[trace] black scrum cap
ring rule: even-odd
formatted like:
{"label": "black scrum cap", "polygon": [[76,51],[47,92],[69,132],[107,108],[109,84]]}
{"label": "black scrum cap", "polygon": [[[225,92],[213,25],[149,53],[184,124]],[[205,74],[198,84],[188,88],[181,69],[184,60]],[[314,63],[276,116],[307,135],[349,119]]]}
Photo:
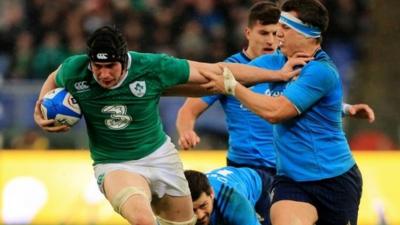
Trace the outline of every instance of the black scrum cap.
{"label": "black scrum cap", "polygon": [[127,60],[127,43],[121,32],[113,27],[105,26],[98,29],[88,38],[87,45],[87,53],[91,61],[96,62],[113,62],[117,61],[122,63],[123,68],[126,68]]}

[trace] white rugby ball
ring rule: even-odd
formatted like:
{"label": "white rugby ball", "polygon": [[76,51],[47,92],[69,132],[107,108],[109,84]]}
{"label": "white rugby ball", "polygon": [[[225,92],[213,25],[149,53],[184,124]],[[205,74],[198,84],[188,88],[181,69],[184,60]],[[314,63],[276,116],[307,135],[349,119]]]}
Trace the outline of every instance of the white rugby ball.
{"label": "white rugby ball", "polygon": [[76,124],[80,120],[82,115],[81,110],[77,102],[69,92],[64,88],[57,88],[48,92],[43,98],[41,105],[41,110],[43,115],[45,119],[52,119],[56,120],[55,125],[65,125],[72,126]]}

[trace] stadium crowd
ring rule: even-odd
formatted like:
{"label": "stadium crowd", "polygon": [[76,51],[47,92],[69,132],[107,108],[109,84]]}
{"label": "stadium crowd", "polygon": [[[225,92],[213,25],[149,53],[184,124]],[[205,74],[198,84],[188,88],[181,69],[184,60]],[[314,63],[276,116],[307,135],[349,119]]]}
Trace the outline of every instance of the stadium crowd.
{"label": "stadium crowd", "polygon": [[[175,0],[153,0],[149,1],[139,0],[60,0],[56,1],[46,0],[2,0],[0,4],[0,75],[4,79],[43,79],[58,65],[67,57],[73,54],[86,52],[85,37],[101,25],[115,24],[122,29],[128,41],[128,48],[138,51],[151,52],[163,52],[179,57],[210,62],[220,61],[232,53],[244,47],[245,43],[243,33],[248,7],[256,0]],[[360,47],[359,35],[368,29],[368,1],[360,0],[322,0],[336,20],[332,20],[325,44],[330,53],[340,66],[341,73],[346,76],[344,80],[347,87],[353,73],[353,65],[359,56]]]}

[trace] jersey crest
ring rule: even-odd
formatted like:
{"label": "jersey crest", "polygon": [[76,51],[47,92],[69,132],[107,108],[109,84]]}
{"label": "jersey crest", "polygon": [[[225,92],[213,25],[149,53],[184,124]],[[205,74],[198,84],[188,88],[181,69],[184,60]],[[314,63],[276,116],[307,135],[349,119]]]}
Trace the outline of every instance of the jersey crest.
{"label": "jersey crest", "polygon": [[130,91],[131,89],[132,94],[138,97],[143,97],[145,95],[146,91],[146,85],[145,81],[135,81],[129,85]]}

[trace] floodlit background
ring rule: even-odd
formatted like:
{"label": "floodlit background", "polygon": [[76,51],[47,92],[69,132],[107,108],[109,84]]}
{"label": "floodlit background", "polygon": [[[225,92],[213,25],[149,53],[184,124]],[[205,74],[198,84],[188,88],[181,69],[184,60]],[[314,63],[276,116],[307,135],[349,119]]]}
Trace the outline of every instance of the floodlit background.
{"label": "floodlit background", "polygon": [[[118,26],[127,37],[129,50],[167,53],[177,57],[210,62],[221,61],[228,56],[241,50],[245,45],[243,33],[247,10],[255,0],[68,0],[0,0],[0,201],[0,224],[110,224],[121,223],[120,219],[105,202],[93,183],[85,129],[83,120],[67,134],[46,134],[36,127],[32,118],[34,104],[43,80],[68,56],[86,52],[85,40],[88,34],[100,26],[114,24]],[[331,19],[329,31],[324,36],[324,48],[338,65],[346,94],[345,101],[351,103],[367,102],[376,112],[376,122],[372,124],[359,120],[344,119],[344,125],[350,144],[356,155],[365,178],[363,199],[360,215],[360,225],[400,225],[400,219],[396,216],[400,210],[399,185],[395,176],[400,169],[399,151],[400,147],[400,107],[399,78],[400,26],[398,22],[399,0],[321,0],[330,11]],[[224,164],[224,151],[212,151],[226,149],[227,137],[223,112],[216,103],[212,108],[202,115],[197,124],[197,129],[203,141],[191,153],[183,153],[185,167],[208,170]],[[160,110],[165,129],[176,143],[177,139],[175,125],[176,113],[185,99],[180,97],[170,97],[161,99]],[[201,160],[191,160],[192,154],[208,163],[205,169]]]}

